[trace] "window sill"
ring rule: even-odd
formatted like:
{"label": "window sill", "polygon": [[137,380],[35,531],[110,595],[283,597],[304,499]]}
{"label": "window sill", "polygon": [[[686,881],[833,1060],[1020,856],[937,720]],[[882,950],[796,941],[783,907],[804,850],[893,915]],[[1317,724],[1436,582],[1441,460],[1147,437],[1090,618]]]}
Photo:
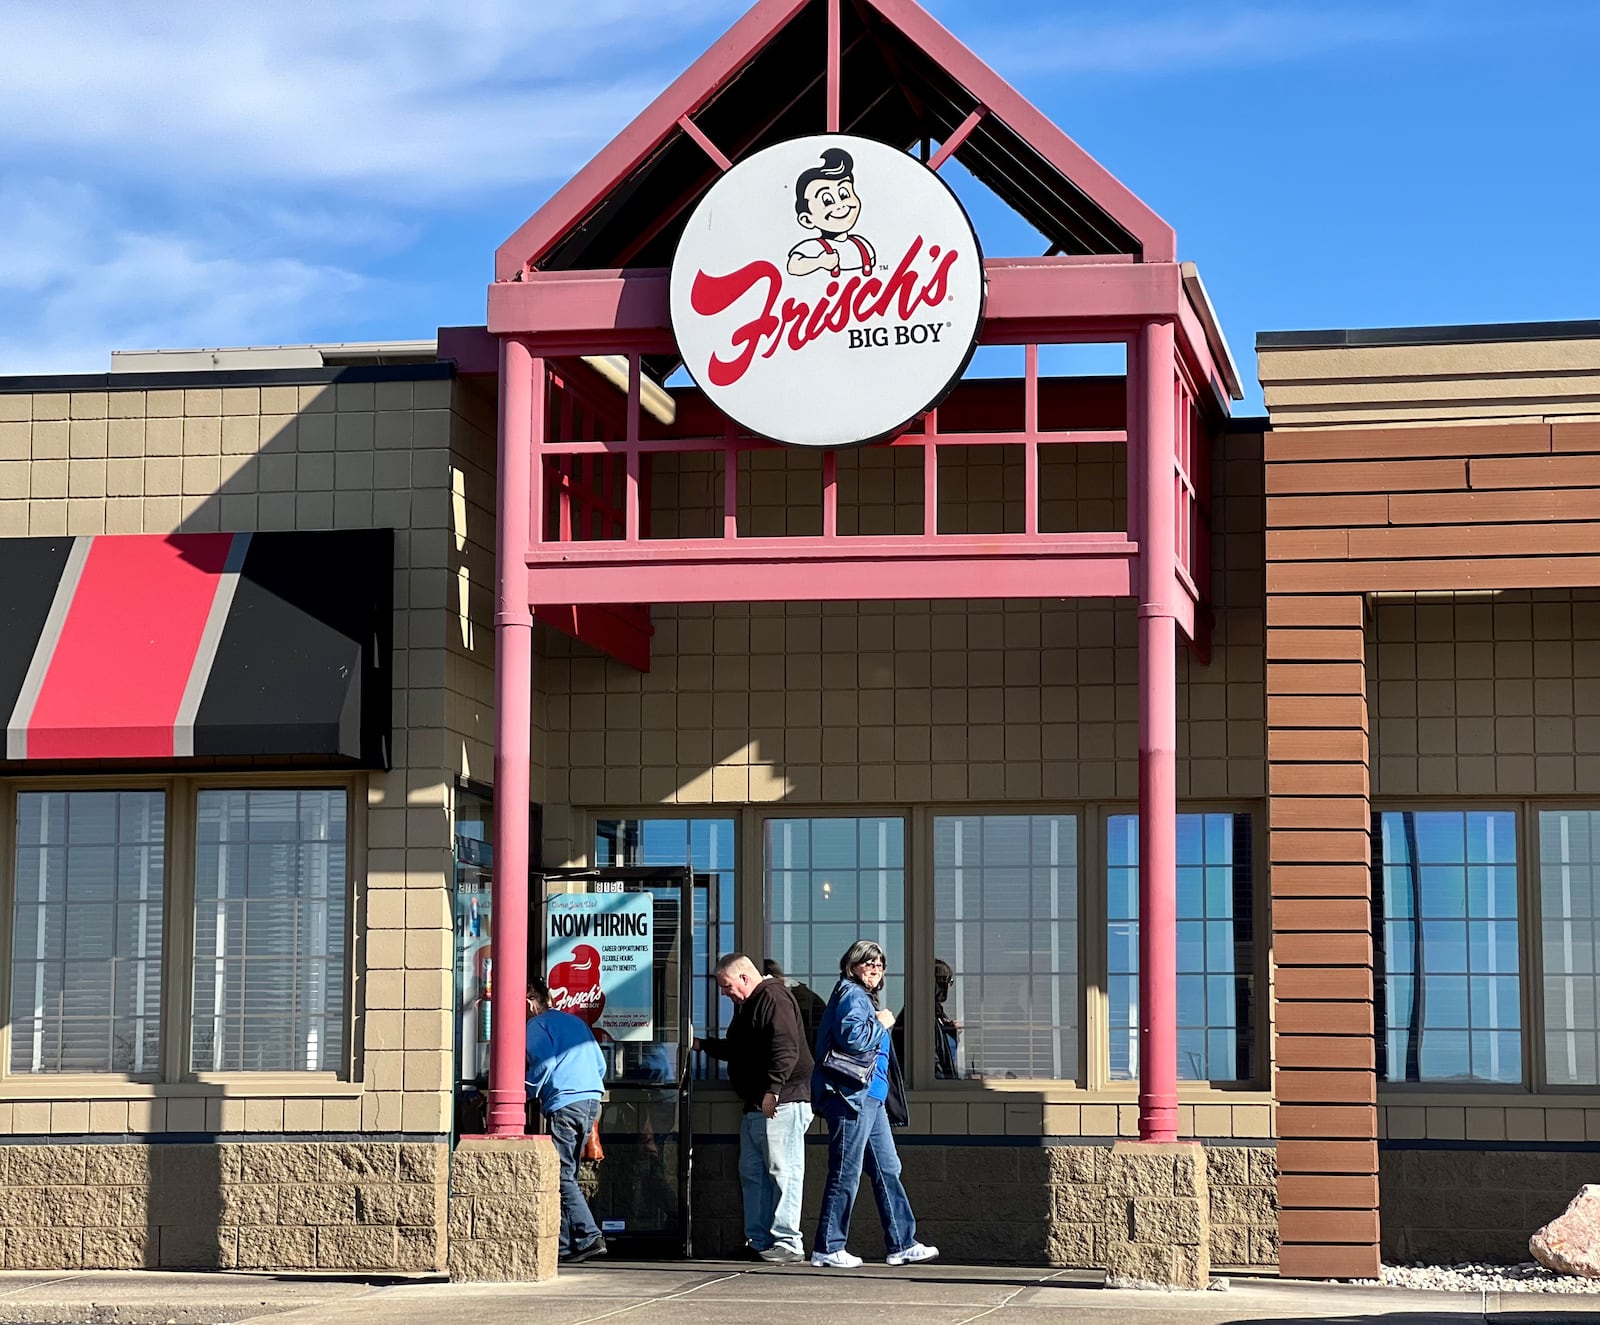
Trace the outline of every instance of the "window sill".
{"label": "window sill", "polygon": [[192,1081],[165,1083],[95,1075],[64,1075],[48,1078],[7,1078],[0,1082],[0,1102],[48,1100],[141,1100],[175,1098],[316,1098],[339,1099],[358,1097],[366,1093],[362,1085],[337,1078],[331,1074],[282,1075],[210,1074]]}
{"label": "window sill", "polygon": [[1521,1087],[1509,1086],[1497,1089],[1478,1086],[1455,1091],[1442,1091],[1436,1087],[1402,1087],[1380,1086],[1377,1096],[1378,1107],[1478,1107],[1493,1108],[1574,1109],[1593,1108],[1595,1087],[1573,1087],[1567,1092],[1530,1092]]}
{"label": "window sill", "polygon": [[[1089,1091],[1072,1083],[1043,1080],[1004,1080],[990,1083],[962,1079],[919,1088],[907,1087],[908,1100],[929,1103],[958,1103],[991,1102],[998,1096],[1026,1096],[1043,1103],[1082,1105],[1136,1106],[1138,1102],[1137,1086]],[[1270,1106],[1277,1103],[1270,1090],[1255,1086],[1234,1089],[1202,1086],[1179,1087],[1178,1105]],[[694,1090],[695,1103],[717,1104],[737,1102],[737,1095],[724,1083],[716,1085],[697,1083]]]}
{"label": "window sill", "polygon": [[[962,1079],[909,1090],[908,1095],[921,1100],[959,1102],[993,1099],[996,1095],[1022,1095],[1040,1097],[1058,1103],[1138,1105],[1137,1084],[1090,1089],[1067,1082],[1012,1079],[990,1081]],[[1254,1085],[1231,1088],[1196,1085],[1180,1086],[1177,1096],[1179,1105],[1252,1105],[1277,1103],[1270,1090]]]}

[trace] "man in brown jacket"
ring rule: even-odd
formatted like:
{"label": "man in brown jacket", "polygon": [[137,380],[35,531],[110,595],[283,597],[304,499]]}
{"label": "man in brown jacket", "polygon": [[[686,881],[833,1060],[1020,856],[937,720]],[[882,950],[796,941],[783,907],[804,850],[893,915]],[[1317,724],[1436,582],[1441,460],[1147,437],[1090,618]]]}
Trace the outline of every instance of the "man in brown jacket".
{"label": "man in brown jacket", "polygon": [[736,1005],[725,1038],[694,1039],[693,1047],[728,1062],[730,1082],[743,1100],[739,1166],[744,1202],[746,1244],[766,1262],[784,1264],[805,1260],[804,1241],[799,1227],[803,1191],[804,1138],[812,1120],[810,1079],[813,1061],[795,998],[781,979],[763,977],[749,957],[735,952],[720,959],[713,975],[719,988]]}

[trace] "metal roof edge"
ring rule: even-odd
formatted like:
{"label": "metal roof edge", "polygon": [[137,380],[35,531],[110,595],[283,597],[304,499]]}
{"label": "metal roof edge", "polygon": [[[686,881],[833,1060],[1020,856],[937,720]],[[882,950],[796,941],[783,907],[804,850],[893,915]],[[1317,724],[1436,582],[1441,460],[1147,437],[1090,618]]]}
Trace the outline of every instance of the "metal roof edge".
{"label": "metal roof edge", "polygon": [[1490,343],[1498,341],[1518,341],[1600,339],[1600,320],[1580,320],[1352,329],[1336,329],[1257,332],[1255,349],[1343,348]]}
{"label": "metal roof edge", "polygon": [[448,362],[387,365],[353,365],[317,368],[231,369],[155,372],[118,372],[0,376],[0,394],[43,393],[298,385],[352,384],[428,380],[446,380],[456,376],[455,364]]}

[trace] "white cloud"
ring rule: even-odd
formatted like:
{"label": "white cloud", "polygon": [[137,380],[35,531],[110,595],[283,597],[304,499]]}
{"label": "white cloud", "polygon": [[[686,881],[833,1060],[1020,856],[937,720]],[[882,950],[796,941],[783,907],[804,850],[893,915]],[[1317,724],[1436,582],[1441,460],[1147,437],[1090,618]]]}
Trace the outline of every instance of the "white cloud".
{"label": "white cloud", "polygon": [[0,82],[0,122],[7,123],[5,154],[95,154],[105,174],[351,188],[415,203],[482,188],[569,174],[669,81],[681,64],[742,7],[736,0],[596,0],[573,4],[487,0],[453,4],[427,0],[284,0],[264,6],[217,5],[196,0],[135,4],[15,0],[6,7],[7,74]]}
{"label": "white cloud", "polygon": [[9,310],[0,328],[0,373],[106,371],[112,349],[255,343],[296,337],[299,326],[371,285],[361,275],[334,265],[241,251],[223,236],[120,227],[107,212],[102,198],[83,184],[44,179],[0,185],[0,229],[8,238],[0,248],[0,304]]}
{"label": "white cloud", "polygon": [[[433,324],[417,298],[437,257],[414,246],[448,217],[510,197],[506,234],[625,124],[745,6],[735,0],[279,0],[260,6],[217,5],[208,0],[5,0],[5,69],[0,96],[0,374],[104,370],[110,350],[325,339],[358,322],[374,334],[427,335]],[[485,282],[495,234],[481,246]]]}

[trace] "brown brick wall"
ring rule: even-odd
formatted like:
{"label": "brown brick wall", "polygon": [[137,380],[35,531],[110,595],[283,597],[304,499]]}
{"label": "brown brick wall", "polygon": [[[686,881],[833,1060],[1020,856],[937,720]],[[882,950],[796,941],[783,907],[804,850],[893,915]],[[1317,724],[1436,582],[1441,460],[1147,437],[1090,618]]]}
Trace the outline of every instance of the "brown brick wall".
{"label": "brown brick wall", "polygon": [[[1600,787],[1600,747],[1586,754],[1582,706],[1600,693],[1580,692],[1586,664],[1578,622],[1600,574],[1592,517],[1600,496],[1600,430],[1592,423],[1558,419],[1423,427],[1277,428],[1278,409],[1297,422],[1295,386],[1279,385],[1266,452],[1268,742],[1283,1254],[1284,1273],[1343,1277],[1376,1271],[1379,1235],[1377,1136],[1386,1129],[1375,1105],[1369,845],[1370,795],[1573,793]],[[1495,603],[1395,601],[1391,595],[1497,591]],[[1263,355],[1263,379],[1276,375],[1287,357]]]}

